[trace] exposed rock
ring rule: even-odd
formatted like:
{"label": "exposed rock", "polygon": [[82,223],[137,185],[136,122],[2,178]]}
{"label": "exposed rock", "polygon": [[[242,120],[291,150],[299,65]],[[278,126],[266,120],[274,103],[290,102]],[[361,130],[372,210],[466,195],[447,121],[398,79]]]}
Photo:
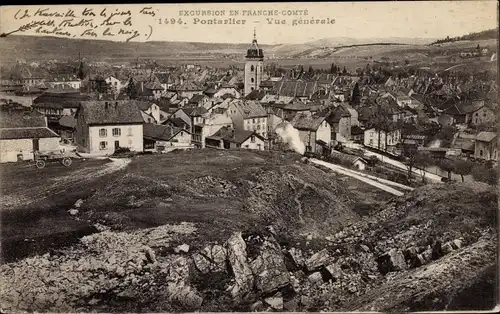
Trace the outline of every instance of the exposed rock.
{"label": "exposed rock", "polygon": [[255,311],[259,312],[260,311],[264,311],[266,307],[263,302],[259,300],[251,305],[250,308],[251,311]]}
{"label": "exposed rock", "polygon": [[266,241],[260,249],[260,253],[250,266],[255,277],[256,285],[257,289],[264,293],[268,293],[276,290],[286,285],[290,282],[290,276],[285,266],[284,257],[281,252],[279,245],[270,241]]}
{"label": "exposed rock", "polygon": [[242,237],[241,232],[236,232],[226,241],[226,247],[229,263],[231,267],[231,270],[235,278],[235,284],[230,287],[232,297],[240,296],[248,292],[253,287],[253,274],[247,260],[246,244]]}
{"label": "exposed rock", "polygon": [[308,296],[302,295],[300,299],[300,304],[304,306],[306,309],[313,306],[314,303],[312,298]]}
{"label": "exposed rock", "polygon": [[308,259],[307,260],[305,264],[306,264],[308,271],[312,271],[317,270],[317,269],[330,263],[331,259],[330,255],[326,249],[321,250],[323,251],[318,252],[313,255]]}
{"label": "exposed rock", "polygon": [[197,253],[192,256],[196,267],[201,273],[218,272],[225,271],[226,267],[225,262],[226,262],[227,252],[223,246],[219,245],[213,245],[204,248],[201,252]]}
{"label": "exposed rock", "polygon": [[311,283],[316,284],[321,284],[323,282],[323,278],[320,272],[314,272],[308,276],[308,279]]}
{"label": "exposed rock", "polygon": [[296,312],[298,309],[299,304],[299,300],[295,298],[292,299],[287,301],[283,303],[283,306],[284,310],[291,312]]}
{"label": "exposed rock", "polygon": [[67,212],[71,215],[74,216],[78,214],[80,212],[76,209],[71,209]]}
{"label": "exposed rock", "polygon": [[392,249],[390,251],[380,256],[377,260],[379,268],[379,271],[383,274],[390,272],[403,270],[407,268],[407,265],[403,254],[400,250]]}
{"label": "exposed rock", "polygon": [[456,239],[452,241],[454,245],[455,245],[457,249],[461,248],[463,244],[463,240],[462,242],[460,239]]}
{"label": "exposed rock", "polygon": [[145,247],[145,251],[146,257],[149,262],[150,263],[155,264],[153,263],[157,263],[156,257],[154,251],[149,247]]}
{"label": "exposed rock", "polygon": [[280,293],[278,293],[271,297],[269,297],[264,299],[264,302],[272,307],[273,309],[278,310],[283,310],[283,298]]}
{"label": "exposed rock", "polygon": [[337,279],[341,277],[342,273],[340,266],[337,264],[332,264],[326,267],[325,268],[325,269],[331,277],[332,278]]}
{"label": "exposed rock", "polygon": [[189,248],[190,248],[188,244],[184,244],[177,246],[178,247],[174,248],[174,250],[175,253],[179,253],[184,252],[182,253],[187,253],[189,252]]}
{"label": "exposed rock", "polygon": [[166,290],[169,296],[167,300],[173,301],[186,307],[190,309],[198,309],[202,305],[203,299],[195,289],[184,282],[180,281],[181,282],[168,282]]}
{"label": "exposed rock", "polygon": [[291,260],[294,267],[297,268],[301,268],[305,266],[305,259],[300,249],[294,248],[293,247],[287,251],[287,255],[290,259]]}
{"label": "exposed rock", "polygon": [[74,207],[76,208],[80,208],[83,203],[83,200],[81,199],[79,199],[75,202]]}

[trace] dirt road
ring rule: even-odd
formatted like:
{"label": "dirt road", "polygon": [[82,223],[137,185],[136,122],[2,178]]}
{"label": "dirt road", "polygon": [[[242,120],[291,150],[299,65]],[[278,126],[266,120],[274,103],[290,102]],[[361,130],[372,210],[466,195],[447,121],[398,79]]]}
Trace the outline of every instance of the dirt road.
{"label": "dirt road", "polygon": [[405,194],[398,190],[397,190],[390,186],[379,181],[377,181],[353,172],[343,167],[333,164],[319,160],[314,159],[310,159],[311,162],[324,166],[335,171],[335,172],[355,178],[373,186],[397,196],[401,196]]}

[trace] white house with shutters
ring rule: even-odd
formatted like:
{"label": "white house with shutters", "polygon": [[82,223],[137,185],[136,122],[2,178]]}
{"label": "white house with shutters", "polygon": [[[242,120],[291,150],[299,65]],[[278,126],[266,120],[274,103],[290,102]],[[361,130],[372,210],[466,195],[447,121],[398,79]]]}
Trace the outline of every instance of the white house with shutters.
{"label": "white house with shutters", "polygon": [[134,101],[87,101],[81,103],[75,115],[76,125],[74,136],[78,151],[95,155],[110,155],[118,148],[128,148],[132,151],[143,152],[143,119],[139,109]]}

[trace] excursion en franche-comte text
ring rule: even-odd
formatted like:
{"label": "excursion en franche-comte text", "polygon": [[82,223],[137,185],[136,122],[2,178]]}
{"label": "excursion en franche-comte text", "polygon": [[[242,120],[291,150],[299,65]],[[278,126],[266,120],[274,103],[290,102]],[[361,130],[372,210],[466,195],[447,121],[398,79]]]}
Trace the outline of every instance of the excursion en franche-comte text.
{"label": "excursion en franche-comte text", "polygon": [[[335,19],[331,18],[309,16],[308,9],[258,10],[205,10],[201,9],[187,10],[180,9],[172,10],[164,10],[151,6],[149,6],[125,10],[116,8],[78,8],[68,9],[64,11],[53,7],[41,8],[20,8],[14,12],[13,20],[22,20],[23,24],[19,27],[1,35],[5,36],[12,33],[20,32],[33,33],[43,35],[56,35],[69,37],[96,38],[119,37],[127,42],[141,36],[148,40],[157,26],[208,25],[243,25],[249,23],[258,23],[266,25],[288,25],[292,26],[326,24],[335,24]],[[134,24],[134,19],[141,22]]]}

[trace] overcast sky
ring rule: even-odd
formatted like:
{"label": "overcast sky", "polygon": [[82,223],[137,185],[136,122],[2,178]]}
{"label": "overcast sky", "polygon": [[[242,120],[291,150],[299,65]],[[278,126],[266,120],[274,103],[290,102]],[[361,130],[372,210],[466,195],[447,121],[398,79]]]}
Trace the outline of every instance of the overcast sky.
{"label": "overcast sky", "polygon": [[[147,5],[131,5],[107,6],[108,13],[117,9],[132,11],[133,26],[128,28],[139,30],[140,35],[133,41],[175,41],[220,42],[234,43],[251,41],[255,27],[259,42],[267,44],[286,43],[300,43],[328,37],[381,38],[397,37],[440,38],[448,36],[457,36],[478,31],[495,28],[497,23],[497,3],[493,0],[483,1],[388,2],[326,3],[291,3],[179,4],[169,5],[155,4],[151,5],[156,17],[142,15],[138,12]],[[159,19],[172,18],[179,19],[179,10],[225,10],[225,15],[218,19],[229,19],[229,10],[239,10],[240,15],[233,18],[246,20],[245,25],[213,25],[193,24],[195,16],[183,17],[183,25],[171,25],[159,24]],[[31,15],[40,7],[29,7],[15,6],[1,8],[1,32],[10,32],[31,21],[43,19],[39,16],[22,19],[14,19],[16,12],[28,8]],[[278,16],[278,20],[287,19],[287,25],[268,25],[265,17],[242,16],[242,11],[249,10],[277,10],[280,14],[284,10],[308,10],[307,15]],[[292,26],[293,19],[335,19],[335,24],[305,25]],[[76,17],[81,17],[82,6],[43,6],[57,12],[64,12],[68,9],[74,9]],[[83,27],[77,30],[73,28],[71,37],[81,38],[81,33],[87,28]],[[98,14],[105,6],[85,6],[92,9]],[[102,39],[102,28],[97,28],[97,39]],[[124,40],[119,36],[105,38],[111,40]],[[15,34],[33,35],[33,30]],[[96,20],[99,24],[104,19],[97,16]],[[201,19],[214,19],[209,17],[197,17]],[[56,19],[56,23],[60,22],[61,18]]]}

